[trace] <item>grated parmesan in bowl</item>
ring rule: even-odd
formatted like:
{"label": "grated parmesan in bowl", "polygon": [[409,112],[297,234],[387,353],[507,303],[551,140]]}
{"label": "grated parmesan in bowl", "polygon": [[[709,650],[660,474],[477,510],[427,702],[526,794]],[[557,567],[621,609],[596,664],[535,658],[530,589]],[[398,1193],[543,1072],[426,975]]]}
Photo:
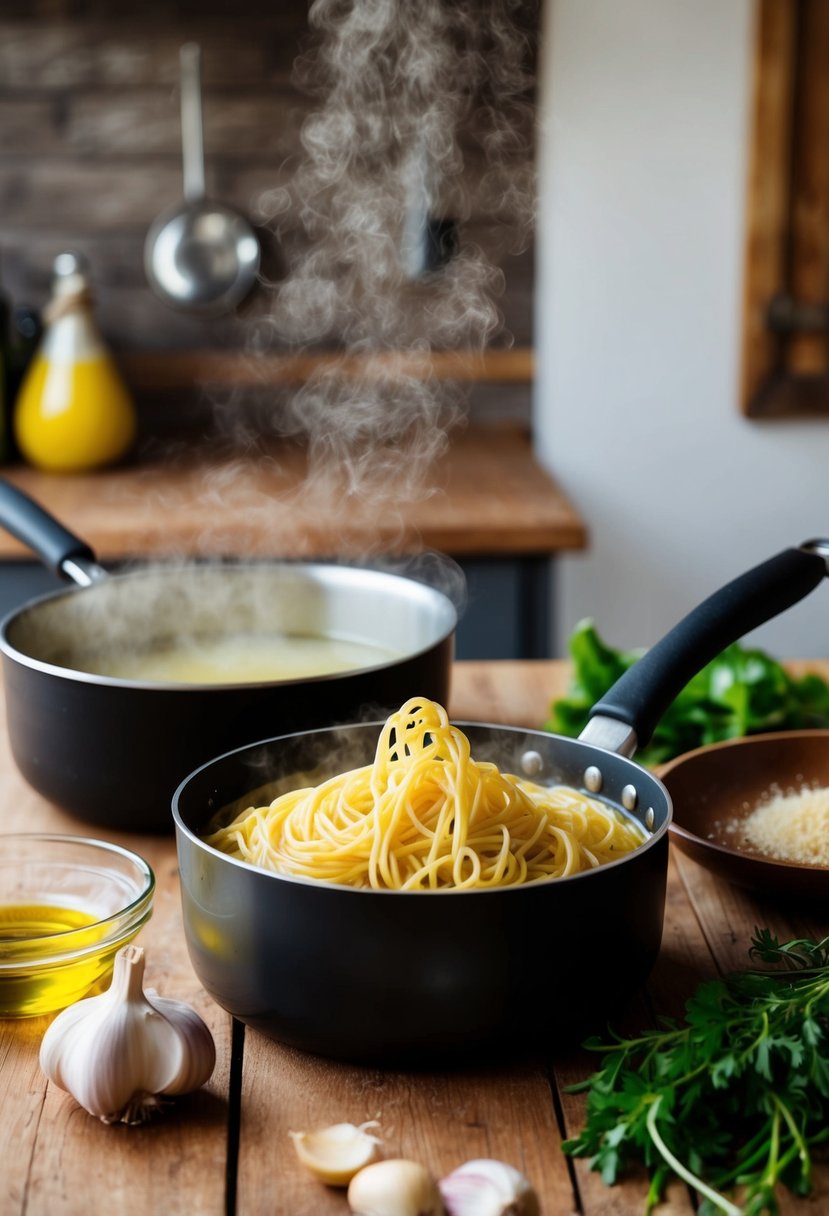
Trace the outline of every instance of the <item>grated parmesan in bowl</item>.
{"label": "grated parmesan in bowl", "polygon": [[776,792],[766,801],[758,805],[740,824],[745,841],[758,851],[772,858],[810,865],[829,866],[829,788],[805,787],[799,791],[787,794]]}

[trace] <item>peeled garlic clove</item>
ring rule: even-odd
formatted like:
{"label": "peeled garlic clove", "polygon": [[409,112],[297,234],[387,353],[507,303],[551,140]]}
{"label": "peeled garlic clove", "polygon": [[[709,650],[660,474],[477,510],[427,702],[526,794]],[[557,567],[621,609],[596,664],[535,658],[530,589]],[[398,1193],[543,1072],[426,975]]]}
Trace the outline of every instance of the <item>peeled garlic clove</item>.
{"label": "peeled garlic clove", "polygon": [[111,986],[104,994],[80,1000],[60,1013],[47,1030],[40,1047],[40,1067],[53,1083],[70,1093],[83,1108],[105,1122],[140,1122],[159,1106],[164,1096],[189,1092],[207,1082],[215,1064],[215,1047],[209,1029],[188,1005],[143,992],[144,957],[142,948],[129,944],[116,954]]}
{"label": "peeled garlic clove", "polygon": [[391,1159],[371,1164],[356,1174],[349,1185],[347,1196],[350,1209],[357,1216],[445,1216],[444,1207],[437,1184],[427,1169],[418,1163],[404,1159]]}
{"label": "peeled garlic clove", "polygon": [[448,1216],[541,1216],[538,1197],[528,1181],[517,1169],[503,1162],[491,1159],[476,1159],[463,1164],[440,1182],[439,1187]]}
{"label": "peeled garlic clove", "polygon": [[375,1136],[370,1134],[367,1129],[379,1126],[373,1121],[358,1126],[348,1123],[340,1123],[309,1133],[290,1132],[297,1155],[302,1163],[314,1176],[327,1185],[346,1186],[356,1173],[381,1157],[381,1141]]}

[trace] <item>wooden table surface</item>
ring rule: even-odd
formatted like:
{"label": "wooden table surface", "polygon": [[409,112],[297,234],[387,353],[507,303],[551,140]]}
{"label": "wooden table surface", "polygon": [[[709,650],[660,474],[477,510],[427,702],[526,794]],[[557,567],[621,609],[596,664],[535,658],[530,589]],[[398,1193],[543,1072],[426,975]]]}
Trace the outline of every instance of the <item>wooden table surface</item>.
{"label": "wooden table surface", "polygon": [[[22,465],[3,469],[3,477],[28,492],[92,547],[100,560],[165,557],[360,557],[394,553],[420,553],[424,548],[460,556],[540,555],[584,548],[587,538],[586,524],[555,481],[535,460],[527,429],[516,425],[473,426],[455,433],[444,452],[423,472],[424,483],[413,501],[395,495],[399,478],[385,478],[383,498],[374,492],[348,493],[349,483],[321,474],[302,448],[284,441],[244,452],[192,444],[163,456],[93,473],[67,476],[44,473]],[[0,559],[25,557],[30,551],[0,529]]]}
{"label": "wooden table surface", "polygon": [[[585,1216],[638,1216],[644,1209],[645,1182],[637,1176],[610,1190],[580,1161],[568,1162],[559,1150],[561,1136],[579,1127],[583,1100],[562,1091],[593,1068],[577,1047],[560,1051],[553,1066],[522,1064],[448,1074],[391,1072],[332,1063],[285,1048],[252,1030],[234,1036],[230,1018],[204,994],[190,966],[183,937],[173,839],[114,835],[110,838],[139,850],[157,871],[158,891],[153,918],[138,938],[147,956],[147,982],[162,994],[192,1002],[204,1016],[216,1038],[218,1061],[214,1076],[202,1091],[178,1100],[152,1122],[141,1127],[105,1126],[82,1111],[69,1096],[46,1083],[36,1060],[47,1018],[0,1022],[0,1213],[4,1216],[71,1216],[238,1213],[243,1216],[346,1216],[344,1193],[322,1187],[299,1166],[288,1133],[342,1121],[380,1120],[387,1152],[417,1158],[441,1176],[468,1158],[491,1155],[524,1170],[541,1195],[544,1216],[581,1212]],[[753,929],[761,924],[786,937],[829,932],[829,916],[817,918],[758,901],[715,878],[676,853],[671,860],[663,949],[642,998],[629,1017],[642,1026],[655,1011],[677,1014],[697,981],[743,965]],[[563,662],[457,663],[450,709],[457,717],[536,726],[543,721],[550,698],[564,688],[567,670]],[[3,721],[0,725],[0,793],[5,831],[87,831],[30,790],[12,767]],[[829,1167],[817,1171],[815,1192],[809,1200],[783,1200],[781,1212],[812,1216],[829,1211]],[[676,1184],[658,1210],[659,1216],[690,1216],[695,1209],[684,1186]]]}

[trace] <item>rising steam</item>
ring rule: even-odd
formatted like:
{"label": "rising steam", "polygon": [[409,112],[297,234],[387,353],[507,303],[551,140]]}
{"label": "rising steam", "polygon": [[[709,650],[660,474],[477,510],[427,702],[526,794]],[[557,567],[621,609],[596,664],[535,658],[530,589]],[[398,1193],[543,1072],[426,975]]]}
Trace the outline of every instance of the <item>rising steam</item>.
{"label": "rising steam", "polygon": [[[259,213],[275,230],[289,265],[286,277],[271,285],[272,303],[254,338],[256,349],[337,351],[300,387],[272,406],[267,423],[280,435],[301,438],[309,449],[309,491],[326,499],[334,495],[392,506],[429,493],[429,470],[445,445],[448,430],[464,415],[464,396],[435,379],[429,358],[434,351],[467,350],[474,357],[495,340],[508,344],[497,301],[504,288],[499,259],[526,246],[534,218],[532,73],[527,37],[528,5],[520,0],[315,0],[308,14],[314,40],[296,64],[296,81],[315,101],[302,129],[302,151],[286,185],[260,198]],[[458,250],[434,273],[424,260],[433,220],[457,222],[460,234]]]}
{"label": "rising steam", "polygon": [[[262,386],[251,403],[248,388],[214,403],[216,428],[237,456],[208,469],[196,503],[187,477],[152,490],[159,500],[154,533],[142,513],[149,490],[139,471],[129,488],[155,548],[169,558],[180,545],[191,558],[227,552],[226,516],[244,519],[251,553],[279,553],[382,560],[383,566],[442,589],[460,612],[464,601],[464,572],[440,553],[410,555],[411,539],[404,526],[406,504],[433,492],[432,473],[451,430],[466,415],[463,391],[434,375],[433,361],[442,351],[466,351],[472,360],[493,343],[509,344],[498,302],[504,283],[501,261],[528,246],[534,224],[532,50],[527,32],[535,29],[537,0],[315,0],[308,13],[313,40],[296,65],[297,82],[314,100],[302,131],[302,150],[285,176],[287,183],[260,198],[258,219],[271,225],[284,253],[288,272],[270,287],[266,316],[249,322],[251,371],[260,352],[308,353],[312,374],[297,387]],[[144,626],[207,632],[263,604],[262,583],[232,581],[227,586],[181,581],[197,588],[191,599],[171,601],[148,577],[143,594],[132,580],[119,612],[94,613],[103,593],[77,598],[90,620],[68,618],[82,636],[121,647]],[[457,223],[458,247],[438,270],[426,258],[432,221]],[[167,515],[197,519],[200,533],[183,541],[165,533]],[[232,543],[239,550],[239,524],[230,519]],[[285,442],[263,445],[267,432]],[[250,477],[251,455],[255,455],[258,476]],[[187,466],[189,439],[180,451]]]}

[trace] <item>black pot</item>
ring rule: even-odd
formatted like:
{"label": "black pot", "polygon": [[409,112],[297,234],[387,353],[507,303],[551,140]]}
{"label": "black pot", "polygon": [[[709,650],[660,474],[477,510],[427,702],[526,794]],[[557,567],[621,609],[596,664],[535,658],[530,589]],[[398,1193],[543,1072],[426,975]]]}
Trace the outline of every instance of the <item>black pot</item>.
{"label": "black pot", "polygon": [[507,888],[462,891],[404,892],[357,889],[275,874],[218,852],[202,840],[215,816],[266,803],[298,772],[304,786],[371,760],[380,724],[277,737],[224,755],[195,771],[179,786],[174,802],[185,933],[194,969],[211,996],[234,1016],[280,1040],[323,1055],[375,1063],[432,1063],[494,1048],[503,1053],[557,1047],[562,1035],[582,1035],[622,1006],[648,975],[660,946],[666,885],[671,800],[660,780],[629,758],[691,675],[729,643],[802,597],[824,579],[829,543],[788,550],[728,585],[697,608],[634,666],[600,702],[579,741],[545,733],[479,724],[462,724],[476,753],[509,772],[526,772],[542,784],[564,783],[591,792],[637,816],[650,834],[645,844],[617,861],[574,876]]}
{"label": "black pot", "polygon": [[[414,693],[446,702],[458,612],[446,594],[417,580],[381,570],[322,563],[266,562],[145,568],[111,578],[96,564],[91,549],[10,484],[0,482],[0,524],[31,546],[55,571],[84,584],[35,600],[7,616],[0,628],[9,735],[14,759],[25,779],[40,793],[82,820],[111,828],[139,832],[171,832],[170,799],[181,779],[210,756],[266,735],[367,718],[390,712]],[[167,684],[97,675],[84,667],[92,653],[113,654],[147,641],[163,641],[184,633],[232,635],[241,631],[342,637],[384,648],[384,659],[354,671],[299,679],[211,685]]]}
{"label": "black pot", "polygon": [[[497,1039],[528,1050],[548,1037],[584,1024],[585,1014],[606,1009],[608,996],[623,1004],[650,971],[661,941],[671,804],[659,782],[630,760],[579,744],[562,762],[562,741],[547,733],[463,723],[475,755],[497,756],[503,771],[521,772],[523,756],[530,755],[534,781],[582,785],[585,763],[601,764],[606,797],[621,804],[623,789],[634,781],[652,834],[643,849],[595,873],[495,890],[404,892],[357,889],[273,874],[218,852],[200,839],[218,808],[267,804],[280,777],[300,771],[320,780],[332,775],[330,765],[317,763],[321,753],[347,758],[353,766],[371,762],[380,723],[272,739],[228,754],[200,769],[179,788],[174,802],[185,934],[194,969],[209,994],[235,1017],[286,1043],[323,1055],[367,1062],[426,1062],[440,1055],[468,1055]],[[271,779],[262,789],[251,790],[264,773]]]}

